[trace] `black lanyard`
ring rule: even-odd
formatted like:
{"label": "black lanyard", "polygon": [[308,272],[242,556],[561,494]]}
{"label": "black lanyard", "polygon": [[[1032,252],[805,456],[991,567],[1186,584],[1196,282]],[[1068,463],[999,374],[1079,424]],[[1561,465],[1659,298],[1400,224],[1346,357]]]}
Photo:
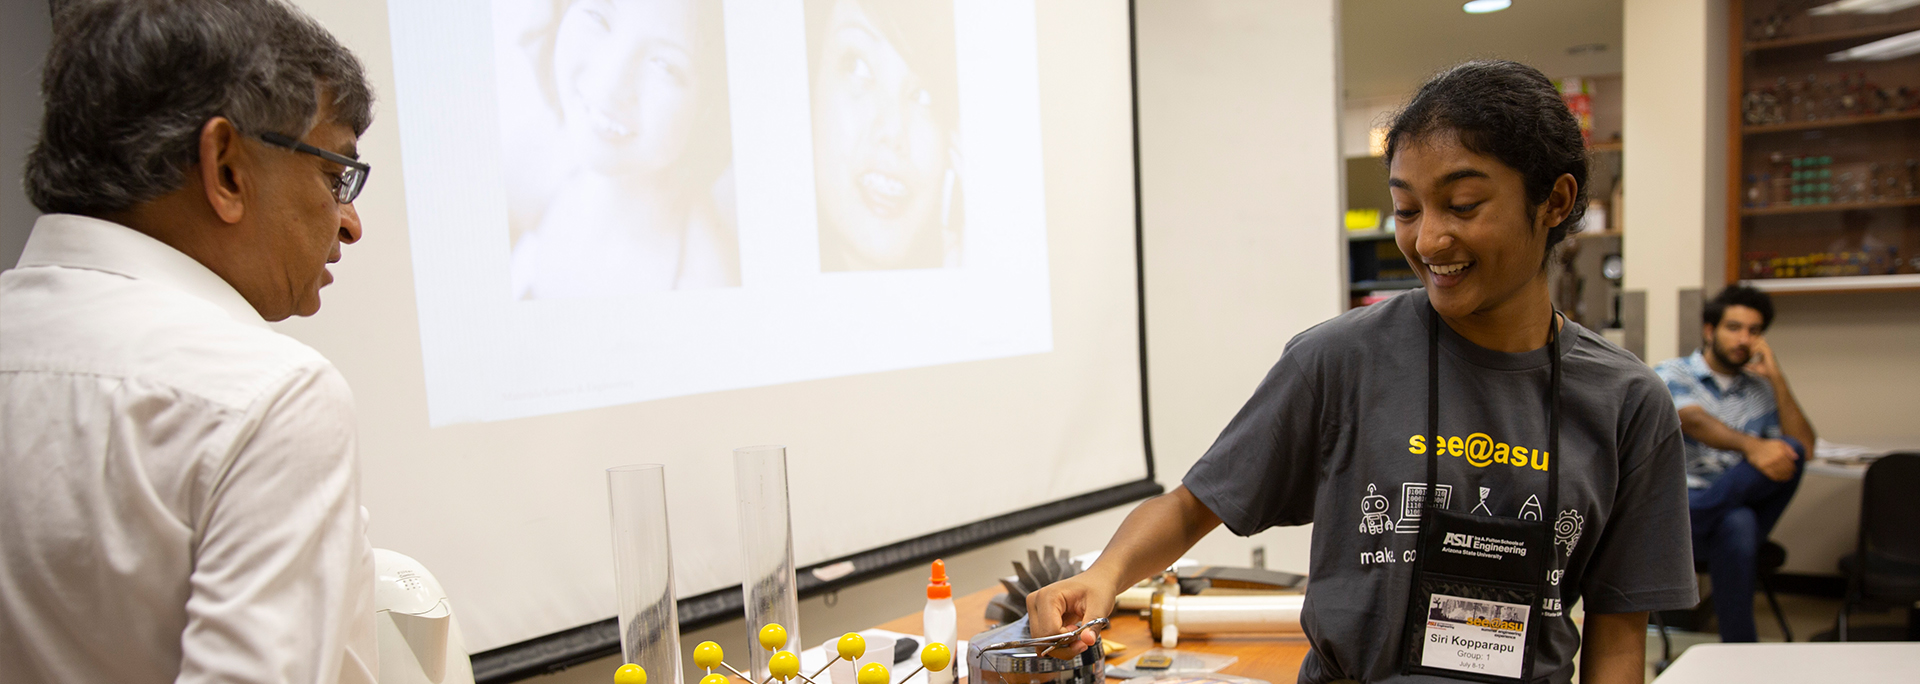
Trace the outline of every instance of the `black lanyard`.
{"label": "black lanyard", "polygon": [[[1559,434],[1561,368],[1558,338],[1560,314],[1555,308],[1551,321],[1547,349],[1551,369],[1549,386],[1547,464],[1548,481],[1546,502],[1541,512],[1542,522],[1552,523],[1548,516],[1557,515],[1558,463],[1560,457]],[[1439,400],[1439,384],[1438,379],[1440,326],[1445,325],[1429,302],[1428,387],[1427,405],[1428,409],[1427,434],[1430,440],[1438,440]],[[1438,448],[1428,448],[1427,453],[1426,495],[1422,505],[1423,510],[1436,508],[1437,465]],[[1424,549],[1424,527],[1419,541]]]}
{"label": "black lanyard", "polygon": [[[1550,517],[1558,513],[1558,473],[1561,369],[1558,310],[1553,311],[1546,350],[1549,356],[1548,441],[1545,454],[1548,482],[1546,502],[1537,520],[1499,519],[1487,514],[1449,512],[1439,503],[1438,466],[1441,438],[1439,432],[1439,374],[1441,319],[1429,302],[1427,439],[1434,440],[1428,454],[1424,497],[1404,636],[1408,639],[1402,673],[1499,683],[1532,681],[1533,666],[1548,629],[1546,613],[1549,589],[1559,581]],[[1428,643],[1488,649],[1494,648],[1479,641],[1461,642],[1459,635],[1449,638],[1433,631],[1456,629],[1424,617],[1442,594],[1463,602],[1528,604],[1528,620],[1517,672],[1505,674],[1508,664],[1481,657],[1499,655],[1493,650],[1449,664],[1445,654],[1429,658]],[[1489,538],[1519,544],[1522,552],[1487,565],[1440,554],[1457,553],[1463,536],[1469,546],[1482,530],[1495,536]],[[1445,531],[1444,544],[1433,546],[1435,527]],[[1430,578],[1428,570],[1431,563],[1450,557]],[[1528,558],[1529,549],[1538,549],[1545,553]],[[1530,585],[1530,596],[1519,588]]]}

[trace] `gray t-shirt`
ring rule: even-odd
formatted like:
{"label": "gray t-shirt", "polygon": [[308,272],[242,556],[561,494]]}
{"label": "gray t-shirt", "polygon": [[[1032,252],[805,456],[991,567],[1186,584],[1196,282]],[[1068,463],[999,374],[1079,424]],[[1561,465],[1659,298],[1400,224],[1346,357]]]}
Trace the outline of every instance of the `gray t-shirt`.
{"label": "gray t-shirt", "polygon": [[[1427,436],[1427,293],[1417,290],[1324,322],[1290,340],[1280,360],[1183,483],[1237,535],[1250,535],[1272,526],[1315,523],[1304,624],[1313,650],[1300,669],[1299,682],[1315,684],[1343,677],[1372,682],[1447,681],[1400,674],[1403,624],[1429,447],[1441,446],[1437,489],[1446,509],[1507,517],[1542,516],[1555,524],[1555,565],[1565,571],[1546,596],[1569,607],[1583,598],[1588,613],[1622,613],[1690,607],[1698,602],[1691,555],[1681,436],[1676,412],[1658,376],[1634,357],[1571,321],[1561,329],[1562,405],[1559,511],[1544,511],[1549,361],[1544,350],[1510,355],[1481,348],[1442,326],[1439,437]],[[1549,610],[1533,673],[1569,682],[1580,635],[1564,610]]]}

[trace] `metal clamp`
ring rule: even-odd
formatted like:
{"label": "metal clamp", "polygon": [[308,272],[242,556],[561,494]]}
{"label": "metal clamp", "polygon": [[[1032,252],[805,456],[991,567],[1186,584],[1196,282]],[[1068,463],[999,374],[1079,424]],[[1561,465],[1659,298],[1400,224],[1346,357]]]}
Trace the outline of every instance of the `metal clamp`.
{"label": "metal clamp", "polygon": [[1058,648],[1067,646],[1079,638],[1080,634],[1088,629],[1101,630],[1110,627],[1110,619],[1104,617],[1081,622],[1074,630],[1055,635],[1014,640],[996,643],[985,646],[979,649],[983,652],[1045,646],[1044,654]]}

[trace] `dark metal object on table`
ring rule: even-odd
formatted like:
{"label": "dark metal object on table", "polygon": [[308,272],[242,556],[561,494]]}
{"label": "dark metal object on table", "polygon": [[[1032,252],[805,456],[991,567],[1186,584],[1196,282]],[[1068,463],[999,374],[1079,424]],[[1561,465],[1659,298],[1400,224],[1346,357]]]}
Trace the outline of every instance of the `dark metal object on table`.
{"label": "dark metal object on table", "polygon": [[1195,571],[1183,571],[1177,575],[1182,595],[1194,595],[1210,589],[1235,589],[1280,591],[1291,590],[1304,590],[1308,576],[1259,568],[1242,568],[1222,566],[1208,566]]}
{"label": "dark metal object on table", "polygon": [[986,618],[990,623],[1007,624],[1026,616],[1026,596],[1050,584],[1079,574],[1084,569],[1072,560],[1069,550],[1046,546],[1040,551],[1028,550],[1026,565],[1018,561],[1013,562],[1016,576],[1001,578],[1000,583],[1008,593],[992,598],[986,609]]}
{"label": "dark metal object on table", "polygon": [[896,638],[892,662],[896,665],[907,661],[919,650],[920,642],[911,637],[902,636]]}

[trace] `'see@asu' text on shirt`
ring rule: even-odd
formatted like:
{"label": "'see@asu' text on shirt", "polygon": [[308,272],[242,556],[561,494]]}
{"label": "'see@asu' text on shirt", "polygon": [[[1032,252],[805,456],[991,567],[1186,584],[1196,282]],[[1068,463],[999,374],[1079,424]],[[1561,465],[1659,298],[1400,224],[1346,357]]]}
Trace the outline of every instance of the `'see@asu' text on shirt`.
{"label": "'see@asu' text on shirt", "polygon": [[[1566,610],[1582,599],[1587,613],[1625,613],[1692,606],[1698,601],[1689,543],[1687,501],[1678,416],[1660,379],[1636,358],[1569,320],[1560,331],[1558,349],[1562,365],[1561,454],[1547,453],[1550,362],[1543,349],[1514,354],[1486,350],[1442,326],[1439,357],[1439,434],[1427,435],[1427,297],[1420,289],[1327,321],[1295,337],[1264,381],[1182,483],[1236,534],[1249,535],[1273,526],[1315,523],[1304,623],[1312,648],[1299,673],[1303,684],[1350,678],[1373,682],[1442,681],[1400,674],[1404,623],[1422,504],[1429,494],[1445,510],[1552,522],[1554,561],[1540,624],[1548,630],[1535,656],[1534,675],[1570,682],[1579,636]],[[1559,510],[1544,510],[1549,459],[1560,473]],[[1437,492],[1425,492],[1429,450],[1438,450]]]}
{"label": "'see@asu' text on shirt", "polygon": [[271,330],[232,286],[186,255],[124,226],[80,216],[48,215],[37,221],[18,267],[0,274],[0,550],[0,682],[113,682],[117,684],[215,682],[370,683],[374,675],[373,563],[360,502],[352,398],[342,376],[316,351]]}

